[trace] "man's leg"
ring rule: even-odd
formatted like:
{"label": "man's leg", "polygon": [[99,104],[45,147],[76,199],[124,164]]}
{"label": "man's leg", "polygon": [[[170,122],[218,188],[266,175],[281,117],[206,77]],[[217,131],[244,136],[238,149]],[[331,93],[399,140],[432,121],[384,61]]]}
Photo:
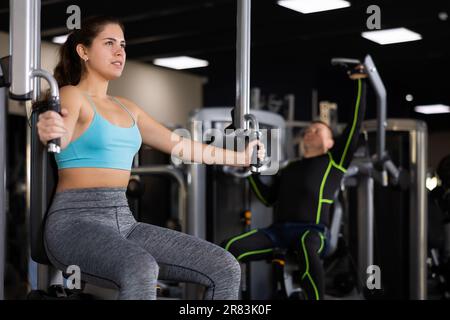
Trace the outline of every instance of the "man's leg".
{"label": "man's leg", "polygon": [[233,237],[222,242],[222,246],[228,251],[234,255],[238,261],[244,263],[250,261],[259,260],[263,260],[271,257],[275,246],[272,240],[267,236],[265,232],[255,229],[246,233]]}
{"label": "man's leg", "polygon": [[322,261],[320,257],[323,250],[324,250],[325,240],[323,234],[318,231],[310,229],[303,232],[300,237],[298,247],[300,247],[298,256],[301,280],[300,284],[308,300],[322,300],[324,295],[324,271]]}

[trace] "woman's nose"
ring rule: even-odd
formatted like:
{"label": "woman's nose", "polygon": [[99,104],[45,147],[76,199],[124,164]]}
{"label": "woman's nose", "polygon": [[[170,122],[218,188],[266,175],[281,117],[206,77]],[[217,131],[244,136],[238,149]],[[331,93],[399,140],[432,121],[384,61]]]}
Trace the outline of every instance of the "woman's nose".
{"label": "woman's nose", "polygon": [[121,45],[118,49],[117,47],[115,54],[118,55],[124,55],[125,51],[125,50]]}

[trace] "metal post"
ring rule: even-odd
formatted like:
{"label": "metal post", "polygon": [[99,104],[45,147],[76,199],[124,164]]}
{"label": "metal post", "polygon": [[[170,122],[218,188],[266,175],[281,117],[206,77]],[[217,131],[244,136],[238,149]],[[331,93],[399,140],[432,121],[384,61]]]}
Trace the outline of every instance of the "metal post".
{"label": "metal post", "polygon": [[35,35],[33,32],[34,23],[36,22],[33,18],[35,11],[35,6],[38,1],[40,6],[40,0],[33,2],[33,0],[10,0],[10,55],[12,56],[11,67],[13,76],[11,80],[10,93],[10,98],[17,100],[32,100],[32,80],[31,75],[33,67],[33,61],[32,56],[35,52],[33,45],[33,38]]}
{"label": "metal post", "polygon": [[251,0],[238,0],[237,15],[237,34],[236,69],[236,108],[237,112],[234,113],[235,118],[233,122],[238,129],[248,129],[248,125],[244,119],[244,116],[250,112],[250,67],[251,27]]}
{"label": "metal post", "polygon": [[375,91],[377,102],[377,130],[378,128],[377,137],[377,146],[376,153],[379,160],[382,159],[385,154],[385,136],[387,101],[387,95],[385,87],[380,77],[376,67],[370,55],[367,55],[364,62],[370,81]]}
{"label": "metal post", "polygon": [[415,130],[410,132],[410,158],[411,168],[410,172],[414,173],[411,190],[410,203],[410,230],[409,235],[410,239],[409,256],[410,262],[409,264],[411,269],[409,275],[410,291],[410,299],[421,300],[427,299],[427,266],[426,262],[427,256],[427,213],[428,213],[426,184],[425,185],[427,165],[427,128],[425,123],[417,121]]}
{"label": "metal post", "polygon": [[373,263],[374,233],[373,225],[374,221],[374,199],[373,195],[374,189],[374,183],[373,178],[363,173],[359,178],[359,182],[357,190],[358,196],[358,214],[357,218],[358,232],[358,242],[357,246],[358,258],[358,276],[361,284],[365,283],[367,267],[374,264]]}
{"label": "metal post", "polygon": [[[41,66],[41,38],[40,34],[41,26],[41,0],[37,0],[33,2],[34,7],[33,10],[34,14],[32,15],[33,21],[33,33],[31,34],[32,46],[32,66],[33,70],[40,70]],[[39,99],[41,92],[40,79],[41,78],[37,77],[32,78],[33,84],[33,101],[37,101]]]}
{"label": "metal post", "polygon": [[[6,115],[7,117],[6,108],[6,90],[4,87],[0,87],[0,300],[4,300],[4,277],[6,253],[6,205],[7,201],[6,196]],[[3,75],[0,67],[0,77]]]}
{"label": "metal post", "polygon": [[256,87],[252,89],[251,90],[251,102],[250,107],[254,110],[259,110],[262,108],[261,103],[261,89]]}
{"label": "metal post", "polygon": [[295,95],[293,94],[287,94],[285,98],[287,102],[288,108],[288,112],[287,121],[290,122],[295,121]]}
{"label": "metal post", "polygon": [[[188,187],[190,191],[188,195],[188,201],[189,205],[187,221],[187,233],[203,239],[206,239],[206,212],[205,207],[206,187],[205,189],[206,181],[206,172],[205,165],[196,163],[191,163],[187,179]],[[203,142],[203,129],[206,124],[206,121],[196,121],[194,117],[190,124],[190,129],[193,141]]]}

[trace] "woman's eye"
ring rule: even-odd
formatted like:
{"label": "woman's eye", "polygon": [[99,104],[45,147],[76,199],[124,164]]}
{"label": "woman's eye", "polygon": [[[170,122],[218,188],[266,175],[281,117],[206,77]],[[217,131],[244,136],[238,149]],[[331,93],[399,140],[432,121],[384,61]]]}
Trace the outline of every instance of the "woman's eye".
{"label": "woman's eye", "polygon": [[114,43],[111,41],[106,42],[107,45],[112,45]]}

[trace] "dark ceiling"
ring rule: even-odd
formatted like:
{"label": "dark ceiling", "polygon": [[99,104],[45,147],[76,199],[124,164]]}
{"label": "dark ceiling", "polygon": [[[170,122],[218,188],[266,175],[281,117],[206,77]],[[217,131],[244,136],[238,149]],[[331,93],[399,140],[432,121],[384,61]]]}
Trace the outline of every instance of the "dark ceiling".
{"label": "dark ceiling", "polygon": [[[416,104],[444,103],[450,106],[450,85],[447,79],[450,71],[450,19],[442,19],[445,14],[450,15],[450,0],[415,1],[393,0],[387,1],[350,0],[351,7],[342,9],[306,15],[278,6],[275,0],[252,0],[252,49],[251,80],[252,86],[258,86],[267,94],[272,93],[280,95],[291,93],[296,94],[296,119],[306,120],[311,118],[311,92],[313,88],[318,90],[320,99],[336,101],[339,106],[339,116],[345,121],[353,104],[354,92],[352,85],[340,70],[331,67],[329,62],[332,57],[338,56],[362,58],[368,53],[372,55],[388,90],[390,117],[410,117],[426,120],[431,130],[450,130],[450,114],[426,116],[415,113],[413,109]],[[42,0],[42,38],[49,41],[53,36],[66,33],[67,6],[75,4],[81,8],[82,17],[99,14],[106,14],[122,18],[125,25],[128,59],[151,63],[155,57],[186,55],[206,59],[211,63],[207,68],[192,69],[185,71],[208,77],[204,97],[205,105],[230,105],[234,103],[235,87],[236,0],[150,0],[104,1]],[[381,28],[406,27],[421,34],[423,39],[419,41],[381,46],[362,38],[361,32],[366,31],[367,7],[376,3],[381,9]],[[9,23],[9,1],[0,0],[0,29],[7,32]],[[407,94],[413,95],[414,99],[411,103],[404,99]],[[373,107],[368,116],[374,116]]]}

